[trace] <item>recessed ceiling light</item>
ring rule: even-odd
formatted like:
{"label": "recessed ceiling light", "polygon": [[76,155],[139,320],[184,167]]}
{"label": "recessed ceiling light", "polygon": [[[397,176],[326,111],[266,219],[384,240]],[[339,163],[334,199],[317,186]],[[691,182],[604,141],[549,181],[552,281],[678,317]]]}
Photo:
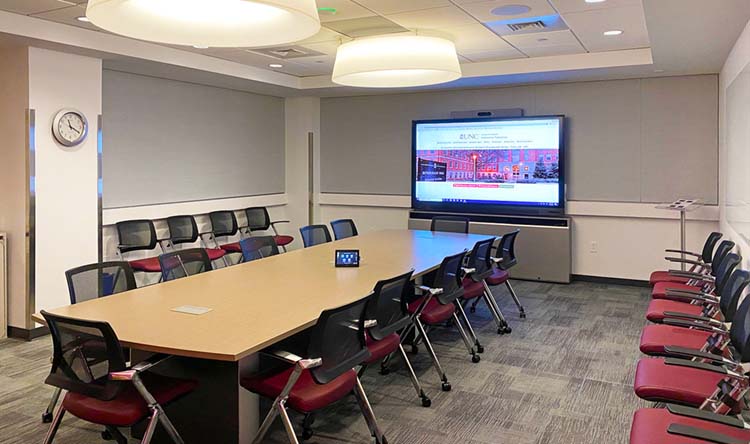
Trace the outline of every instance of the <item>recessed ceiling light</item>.
{"label": "recessed ceiling light", "polygon": [[527,13],[532,9],[528,6],[524,5],[519,5],[508,5],[499,7],[492,9],[491,14],[501,16],[514,15],[518,15]]}
{"label": "recessed ceiling light", "polygon": [[269,64],[269,67],[272,68],[281,68],[284,66],[281,64]]}
{"label": "recessed ceiling light", "polygon": [[602,3],[606,1],[607,0],[585,0],[586,3]]}
{"label": "recessed ceiling light", "polygon": [[210,46],[202,45],[192,45],[193,48],[200,49],[208,49],[209,47]]}
{"label": "recessed ceiling light", "polygon": [[82,22],[90,22],[90,20],[85,16],[80,16],[75,19]]}
{"label": "recessed ceiling light", "polygon": [[618,36],[624,33],[623,32],[622,30],[608,30],[603,33],[604,36]]}

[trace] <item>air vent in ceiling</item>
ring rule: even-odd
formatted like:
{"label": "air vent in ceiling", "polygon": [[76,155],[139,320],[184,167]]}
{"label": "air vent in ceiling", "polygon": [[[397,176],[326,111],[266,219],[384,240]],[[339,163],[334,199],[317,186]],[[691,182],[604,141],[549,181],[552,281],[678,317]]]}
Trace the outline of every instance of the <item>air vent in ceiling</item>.
{"label": "air vent in ceiling", "polygon": [[251,51],[284,60],[324,55],[323,53],[297,45],[288,45],[290,46],[261,48],[254,49]]}
{"label": "air vent in ceiling", "polygon": [[535,21],[519,23],[507,24],[508,28],[509,28],[514,32],[525,32],[532,31],[545,30],[547,27],[543,21],[539,20]]}

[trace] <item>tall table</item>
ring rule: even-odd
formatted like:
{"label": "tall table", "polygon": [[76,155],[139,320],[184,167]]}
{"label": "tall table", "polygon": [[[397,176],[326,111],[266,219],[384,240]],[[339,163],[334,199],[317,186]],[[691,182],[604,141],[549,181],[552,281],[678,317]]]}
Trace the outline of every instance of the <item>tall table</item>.
{"label": "tall table", "polygon": [[[379,231],[156,285],[51,310],[55,314],[110,323],[124,346],[130,347],[135,360],[147,353],[165,353],[178,357],[168,360],[158,371],[167,375],[194,378],[201,384],[195,392],[169,407],[168,413],[180,432],[195,442],[245,443],[254,437],[259,421],[258,398],[239,386],[239,376],[257,368],[257,352],[314,325],[323,310],[345,305],[369,294],[377,281],[413,270],[417,277],[435,269],[445,257],[470,248],[487,235],[479,235],[407,230]],[[360,268],[334,268],[333,259],[335,249],[361,249],[362,262]],[[206,307],[212,310],[200,316],[172,311],[185,305]],[[37,312],[33,318],[41,323],[43,319]]]}
{"label": "tall table", "polygon": [[[657,205],[656,209],[662,209],[674,211],[679,211],[680,215],[680,249],[683,253],[681,253],[681,260],[686,258],[684,251],[686,251],[686,213],[694,210],[698,208],[702,205],[700,201],[696,199],[680,199],[671,203],[668,203]],[[686,267],[685,262],[681,262],[681,270],[685,271]]]}

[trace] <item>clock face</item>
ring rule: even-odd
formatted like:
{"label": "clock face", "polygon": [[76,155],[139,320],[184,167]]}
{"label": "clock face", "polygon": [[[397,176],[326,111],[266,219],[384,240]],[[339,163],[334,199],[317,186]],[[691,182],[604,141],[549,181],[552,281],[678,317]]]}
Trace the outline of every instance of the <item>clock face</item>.
{"label": "clock face", "polygon": [[85,138],[87,133],[87,123],[85,118],[80,112],[69,110],[64,110],[57,114],[54,120],[53,127],[53,132],[55,137],[60,144],[69,147],[80,144]]}

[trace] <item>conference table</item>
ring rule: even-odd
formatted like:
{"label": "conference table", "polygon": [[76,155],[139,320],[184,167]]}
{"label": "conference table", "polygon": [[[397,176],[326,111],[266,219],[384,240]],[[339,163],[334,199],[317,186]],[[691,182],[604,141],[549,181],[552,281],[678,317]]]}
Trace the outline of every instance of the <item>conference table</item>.
{"label": "conference table", "polygon": [[[472,248],[476,242],[489,236],[483,235],[407,230],[383,230],[278,255],[73,305],[47,310],[55,314],[110,323],[122,344],[130,349],[133,362],[157,352],[175,356],[153,370],[167,375],[197,379],[200,385],[195,392],[171,405],[167,412],[187,442],[249,443],[257,430],[260,418],[258,398],[239,386],[240,375],[258,370],[258,352],[313,326],[323,310],[338,307],[370,295],[376,282],[413,270],[416,278],[437,268],[444,257]],[[360,249],[361,263],[360,268],[335,268],[333,262],[335,249]],[[180,306],[206,307],[211,311],[198,315],[173,311]],[[168,441],[157,434],[154,442]],[[34,317],[36,321],[43,322],[38,312]]]}

